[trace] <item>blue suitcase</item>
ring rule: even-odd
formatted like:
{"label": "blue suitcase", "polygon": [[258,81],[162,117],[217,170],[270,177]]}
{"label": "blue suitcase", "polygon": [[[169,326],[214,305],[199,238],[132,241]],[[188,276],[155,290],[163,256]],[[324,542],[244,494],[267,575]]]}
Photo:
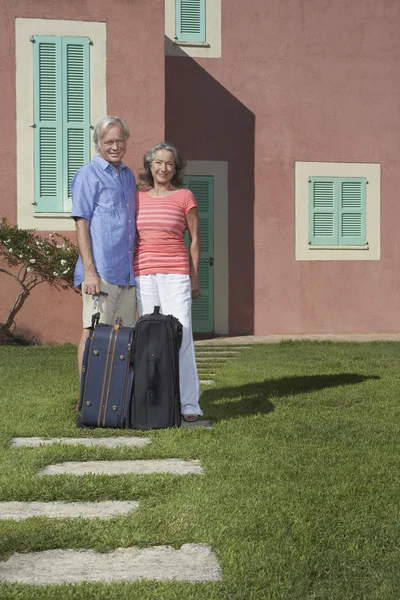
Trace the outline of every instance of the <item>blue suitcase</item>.
{"label": "blue suitcase", "polygon": [[95,323],[96,315],[94,315],[92,331],[86,342],[82,366],[81,389],[78,410],[78,426],[122,428],[130,427],[131,419],[131,403],[134,375],[133,360],[134,328],[125,327],[118,321],[114,326]]}

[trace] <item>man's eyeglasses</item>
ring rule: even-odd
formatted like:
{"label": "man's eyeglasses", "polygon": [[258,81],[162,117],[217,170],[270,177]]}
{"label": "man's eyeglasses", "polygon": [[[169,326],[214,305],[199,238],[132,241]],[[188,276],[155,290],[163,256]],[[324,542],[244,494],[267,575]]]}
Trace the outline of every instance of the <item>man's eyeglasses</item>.
{"label": "man's eyeglasses", "polygon": [[116,140],[109,140],[102,142],[105,147],[110,148],[114,146],[115,145],[119,147],[122,146],[124,146],[126,142],[124,139],[120,139]]}

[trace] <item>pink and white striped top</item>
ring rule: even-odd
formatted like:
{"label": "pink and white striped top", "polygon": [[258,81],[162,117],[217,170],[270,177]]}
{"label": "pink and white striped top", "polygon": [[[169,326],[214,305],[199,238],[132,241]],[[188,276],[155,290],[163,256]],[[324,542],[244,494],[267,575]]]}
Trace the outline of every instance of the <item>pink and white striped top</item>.
{"label": "pink and white striped top", "polygon": [[139,190],[136,194],[136,218],[137,240],[134,258],[134,264],[135,276],[158,273],[177,274],[190,274],[189,257],[184,241],[184,235],[187,228],[185,215],[193,208],[198,206],[192,191],[185,189],[180,189],[169,196],[162,198],[154,198],[144,191]]}

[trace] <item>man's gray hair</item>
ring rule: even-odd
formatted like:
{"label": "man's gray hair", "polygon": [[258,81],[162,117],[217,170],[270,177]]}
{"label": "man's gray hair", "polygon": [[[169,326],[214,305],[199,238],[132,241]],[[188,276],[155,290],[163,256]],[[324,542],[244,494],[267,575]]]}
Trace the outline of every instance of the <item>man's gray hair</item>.
{"label": "man's gray hair", "polygon": [[96,152],[100,152],[99,143],[103,137],[106,132],[107,128],[111,125],[119,125],[123,127],[124,133],[124,138],[126,142],[130,136],[130,132],[127,124],[123,118],[116,116],[102,116],[97,122],[94,129],[93,136],[93,142]]}

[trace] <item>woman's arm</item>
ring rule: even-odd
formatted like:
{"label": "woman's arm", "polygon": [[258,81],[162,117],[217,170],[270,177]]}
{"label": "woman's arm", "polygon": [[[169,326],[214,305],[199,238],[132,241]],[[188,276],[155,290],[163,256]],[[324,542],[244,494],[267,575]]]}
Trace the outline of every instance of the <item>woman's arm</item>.
{"label": "woman's arm", "polygon": [[198,276],[200,259],[201,242],[200,237],[198,208],[192,208],[186,215],[187,226],[191,237],[190,256],[191,267],[190,268],[190,274],[192,290],[192,298],[194,299],[198,298],[201,294],[199,286]]}

